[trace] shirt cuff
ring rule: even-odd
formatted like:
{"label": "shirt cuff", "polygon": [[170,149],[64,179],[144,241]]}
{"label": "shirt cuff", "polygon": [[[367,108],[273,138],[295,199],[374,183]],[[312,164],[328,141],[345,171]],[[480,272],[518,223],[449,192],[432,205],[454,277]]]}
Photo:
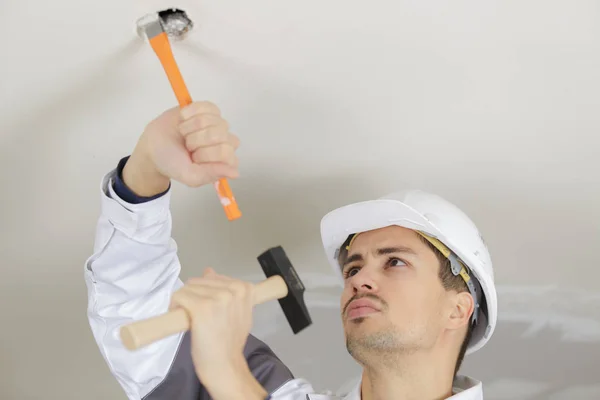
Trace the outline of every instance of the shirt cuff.
{"label": "shirt cuff", "polygon": [[[148,197],[148,198],[137,196],[123,184],[120,187],[120,194],[116,194],[115,183],[119,178],[119,174],[116,167],[104,176],[101,183],[101,191],[102,195],[101,210],[102,216],[108,220],[114,227],[131,237],[138,235],[138,239],[142,240],[140,235],[150,237],[142,239],[151,241],[157,239],[151,236],[155,235],[155,229],[147,229],[150,227],[159,227],[165,224],[170,224],[170,200],[171,190],[169,189],[165,192],[156,196]],[[128,157],[126,157],[118,163],[121,171]],[[142,202],[135,203],[136,198]],[[125,195],[128,201],[120,196]],[[130,197],[126,196],[129,191]]]}
{"label": "shirt cuff", "polygon": [[113,185],[113,189],[119,198],[127,203],[132,204],[138,204],[143,203],[154,200],[163,196],[169,191],[170,187],[170,182],[169,184],[169,188],[163,192],[153,196],[149,197],[138,196],[124,183],[122,175],[123,170],[130,156],[126,156],[121,159],[118,164],[114,178]]}

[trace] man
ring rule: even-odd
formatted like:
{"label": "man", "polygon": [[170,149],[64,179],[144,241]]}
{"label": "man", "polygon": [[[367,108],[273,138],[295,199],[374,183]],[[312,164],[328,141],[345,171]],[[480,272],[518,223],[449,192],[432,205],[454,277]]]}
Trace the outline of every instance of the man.
{"label": "man", "polygon": [[[306,380],[296,378],[265,344],[250,334],[253,286],[206,268],[202,276],[181,283],[177,247],[171,236],[170,193],[172,179],[194,188],[224,178],[238,177],[236,150],[240,143],[215,105],[199,101],[181,110],[176,108],[166,111],[147,126],[130,157],[125,157],[102,181],[102,209],[97,228],[94,252],[86,262],[85,277],[88,290],[88,317],[97,344],[110,369],[130,399],[231,400],[241,399],[314,400],[483,399],[481,382],[456,375],[464,355],[482,348],[495,329],[497,304],[492,267],[487,248],[473,223],[457,208],[439,197],[416,191],[343,207],[324,216],[320,230],[327,258],[345,283],[340,305],[348,351],[363,368],[362,376],[352,391],[339,397],[316,393]],[[119,338],[119,328],[124,324],[162,314],[171,307],[182,307],[192,320],[190,332],[169,337],[133,352],[125,349]]]}

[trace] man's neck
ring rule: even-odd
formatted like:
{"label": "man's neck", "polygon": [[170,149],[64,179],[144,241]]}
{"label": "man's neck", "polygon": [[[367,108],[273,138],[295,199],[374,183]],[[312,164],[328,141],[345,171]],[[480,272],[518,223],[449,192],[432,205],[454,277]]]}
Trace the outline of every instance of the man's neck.
{"label": "man's neck", "polygon": [[364,368],[362,377],[361,394],[361,400],[443,400],[452,396],[453,373],[453,365],[447,365],[443,357],[437,359],[431,355],[413,354],[409,355],[405,354],[392,363],[388,360],[381,362],[374,361]]}

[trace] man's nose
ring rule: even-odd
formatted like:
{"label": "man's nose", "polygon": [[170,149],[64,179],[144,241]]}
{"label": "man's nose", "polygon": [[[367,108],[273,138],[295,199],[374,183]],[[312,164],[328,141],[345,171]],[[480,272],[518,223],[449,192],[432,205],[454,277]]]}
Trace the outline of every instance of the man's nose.
{"label": "man's nose", "polygon": [[351,284],[355,293],[366,292],[377,292],[378,290],[377,279],[375,275],[375,272],[366,267],[362,267],[356,274],[351,277]]}

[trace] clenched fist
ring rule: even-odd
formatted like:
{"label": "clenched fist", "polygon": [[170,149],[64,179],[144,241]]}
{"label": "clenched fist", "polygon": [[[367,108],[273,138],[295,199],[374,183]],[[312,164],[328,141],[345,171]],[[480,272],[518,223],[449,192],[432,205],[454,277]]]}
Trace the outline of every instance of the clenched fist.
{"label": "clenched fist", "polygon": [[251,329],[254,300],[254,285],[246,282],[218,274],[208,267],[202,277],[189,279],[185,285],[173,294],[170,308],[183,308],[190,318],[190,326],[193,363],[198,377],[214,399],[236,400],[264,399],[267,393],[251,374],[243,354],[244,347]]}
{"label": "clenched fist", "polygon": [[209,102],[195,102],[182,109],[176,107],[168,110],[149,123],[140,138],[123,171],[123,178],[127,186],[139,196],[150,196],[160,193],[168,188],[171,178],[191,187],[195,187],[214,182],[222,178],[235,178],[239,175],[237,158],[235,152],[239,146],[239,139],[229,131],[229,124],[222,118],[220,108]]}

